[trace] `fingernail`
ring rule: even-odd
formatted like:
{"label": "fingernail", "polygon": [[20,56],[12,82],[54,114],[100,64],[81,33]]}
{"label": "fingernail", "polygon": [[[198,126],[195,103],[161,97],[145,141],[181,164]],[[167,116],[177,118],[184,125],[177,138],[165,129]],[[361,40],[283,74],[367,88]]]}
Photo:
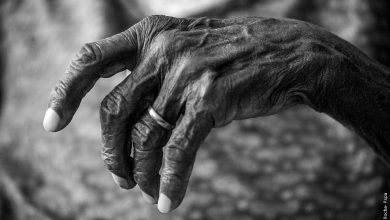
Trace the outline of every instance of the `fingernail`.
{"label": "fingernail", "polygon": [[48,108],[45,114],[43,122],[43,126],[46,131],[50,131],[52,132],[57,131],[58,128],[60,123],[60,118],[58,114],[53,109],[49,108]]}
{"label": "fingernail", "polygon": [[161,193],[159,197],[158,204],[157,206],[158,210],[162,213],[167,213],[171,211],[171,206],[172,202],[171,201],[165,194]]}
{"label": "fingernail", "polygon": [[116,174],[112,174],[112,176],[114,180],[115,183],[119,186],[124,189],[130,189],[130,187],[128,183],[125,179],[115,175]]}
{"label": "fingernail", "polygon": [[143,196],[147,203],[154,204],[156,203],[155,199],[146,193],[142,191],[141,191]]}

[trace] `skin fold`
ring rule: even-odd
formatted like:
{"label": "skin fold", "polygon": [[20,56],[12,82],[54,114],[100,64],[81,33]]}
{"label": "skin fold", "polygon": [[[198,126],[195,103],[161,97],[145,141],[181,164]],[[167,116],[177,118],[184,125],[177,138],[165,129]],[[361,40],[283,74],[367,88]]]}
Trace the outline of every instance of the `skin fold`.
{"label": "skin fold", "polygon": [[[184,196],[195,159],[197,150],[212,128],[224,126],[234,120],[250,118],[274,114],[297,104],[305,104],[320,112],[326,113],[354,131],[366,140],[378,155],[386,162],[390,162],[390,72],[388,68],[371,59],[349,43],[317,26],[297,20],[254,17],[228,19],[190,18],[176,18],[164,16],[150,16],[121,33],[97,42],[86,44],[75,57],[63,77],[53,89],[44,122],[45,130],[59,131],[70,122],[82,99],[100,77],[108,77],[127,68],[133,72],[116,87],[103,99],[100,111],[103,143],[102,158],[117,183],[123,188],[129,189],[138,184],[149,202],[158,204],[160,212],[168,212],[179,206]],[[171,131],[160,126],[145,110],[151,105],[159,115],[176,127]]]}

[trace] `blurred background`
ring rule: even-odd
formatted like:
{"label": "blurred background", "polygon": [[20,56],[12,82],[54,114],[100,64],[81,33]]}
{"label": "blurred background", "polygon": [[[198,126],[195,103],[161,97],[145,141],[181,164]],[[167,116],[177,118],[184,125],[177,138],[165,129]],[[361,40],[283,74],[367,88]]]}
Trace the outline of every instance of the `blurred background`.
{"label": "blurred background", "polygon": [[390,2],[386,0],[237,0],[83,0],[0,0],[0,71],[1,81],[0,170],[0,219],[58,219],[62,220],[81,219],[130,219],[134,220],[149,219],[209,219],[240,220],[261,219],[270,220],[365,219],[382,219],[384,193],[389,193],[390,169],[377,159],[370,148],[358,137],[329,117],[302,106],[293,108],[273,116],[233,122],[224,128],[214,129],[200,149],[186,196],[181,206],[172,213],[165,215],[159,214],[155,206],[146,204],[138,190],[122,191],[115,185],[100,158],[100,130],[98,108],[101,100],[113,87],[123,79],[124,74],[119,74],[110,79],[102,79],[83,101],[72,123],[60,133],[45,133],[41,125],[50,90],[63,73],[75,52],[85,43],[106,37],[123,30],[148,15],[161,14],[183,17],[207,16],[220,18],[242,16],[288,17],[308,21],[322,26],[352,43],[372,57],[386,65],[390,65]]}

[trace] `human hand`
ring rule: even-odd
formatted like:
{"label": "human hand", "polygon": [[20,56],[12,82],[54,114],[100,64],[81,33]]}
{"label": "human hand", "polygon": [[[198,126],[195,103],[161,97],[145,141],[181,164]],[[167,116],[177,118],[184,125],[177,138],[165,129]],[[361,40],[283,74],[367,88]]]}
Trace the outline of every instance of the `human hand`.
{"label": "human hand", "polygon": [[[49,108],[46,113],[43,124],[47,131],[60,131],[70,122],[82,99],[99,78],[111,76],[118,72],[128,69],[133,72],[128,76],[103,99],[100,110],[103,145],[102,155],[106,166],[112,173],[115,180],[122,188],[129,189],[138,184],[149,202],[158,202],[158,207],[161,212],[169,212],[178,206],[184,197],[194,162],[197,150],[212,128],[223,126],[234,120],[274,114],[296,104],[307,104],[313,107],[320,102],[329,80],[329,69],[338,67],[343,59],[335,47],[345,42],[324,30],[310,24],[294,20],[265,18],[209,19],[177,18],[162,16],[151,16],[138,23],[124,32],[98,42],[86,44],[71,63],[64,76],[54,88],[50,97]],[[173,125],[177,123],[173,131],[163,128],[146,110],[150,105],[163,119]],[[163,154],[162,149],[165,145],[166,150],[160,178],[159,172]],[[134,160],[130,157],[133,142],[134,148]],[[181,113],[183,117],[177,122]]]}

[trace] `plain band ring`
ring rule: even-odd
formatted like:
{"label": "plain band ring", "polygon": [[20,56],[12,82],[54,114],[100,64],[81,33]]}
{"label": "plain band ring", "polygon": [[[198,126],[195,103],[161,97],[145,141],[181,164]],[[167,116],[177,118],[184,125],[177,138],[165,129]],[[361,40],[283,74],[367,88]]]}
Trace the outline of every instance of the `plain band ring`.
{"label": "plain band ring", "polygon": [[148,112],[151,117],[162,127],[168,130],[170,130],[174,128],[175,127],[161,117],[151,106],[148,108]]}

